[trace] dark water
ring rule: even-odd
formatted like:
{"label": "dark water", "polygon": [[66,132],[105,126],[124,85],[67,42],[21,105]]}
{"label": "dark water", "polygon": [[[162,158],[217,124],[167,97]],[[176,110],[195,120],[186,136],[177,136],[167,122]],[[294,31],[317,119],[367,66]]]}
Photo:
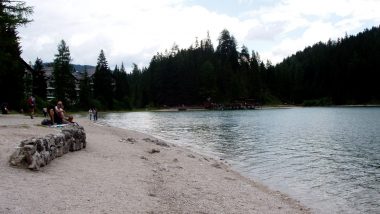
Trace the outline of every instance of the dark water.
{"label": "dark water", "polygon": [[105,116],[104,122],[114,126],[135,130],[151,134],[166,141],[187,146],[199,152],[216,155],[230,161],[235,169],[248,176],[260,181],[275,190],[279,190],[288,194],[312,209],[315,213],[380,213],[380,108],[293,108],[291,109],[279,109],[244,111],[211,111],[189,112],[142,112],[109,114]]}

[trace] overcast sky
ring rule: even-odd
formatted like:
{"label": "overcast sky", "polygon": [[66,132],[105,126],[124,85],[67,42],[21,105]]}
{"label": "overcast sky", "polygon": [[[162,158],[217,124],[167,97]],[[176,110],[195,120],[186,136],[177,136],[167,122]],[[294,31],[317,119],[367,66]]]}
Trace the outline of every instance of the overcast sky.
{"label": "overcast sky", "polygon": [[175,42],[181,48],[187,48],[194,43],[197,36],[201,40],[206,37],[208,30],[215,47],[217,46],[217,39],[222,29],[228,29],[237,40],[239,49],[244,44],[250,51],[254,50],[258,52],[263,60],[270,59],[274,64],[282,61],[286,57],[305,47],[320,41],[325,42],[330,38],[334,40],[347,34],[354,35],[364,30],[380,24],[380,0],[204,0],[109,0],[105,1],[93,0],[26,0],[27,5],[34,7],[33,22],[19,29],[24,60],[34,62],[37,57],[41,58],[45,63],[53,61],[60,40],[65,40],[69,47],[74,64],[96,65],[97,58],[102,48],[105,52],[106,57],[112,69],[123,62],[128,70],[134,62],[140,66],[148,66],[153,55],[171,48]]}

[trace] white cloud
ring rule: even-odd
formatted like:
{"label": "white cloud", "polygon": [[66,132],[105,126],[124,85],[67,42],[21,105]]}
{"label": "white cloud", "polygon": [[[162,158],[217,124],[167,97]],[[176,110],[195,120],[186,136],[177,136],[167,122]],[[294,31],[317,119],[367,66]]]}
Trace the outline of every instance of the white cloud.
{"label": "white cloud", "polygon": [[[51,0],[47,1],[27,0],[27,4],[35,7],[34,21],[25,28],[20,29],[20,33],[24,58],[34,61],[37,56],[46,61],[52,61],[57,51],[57,46],[60,40],[64,39],[69,46],[74,63],[95,65],[100,49],[104,49],[107,58],[111,67],[122,62],[127,66],[133,63],[146,66],[153,55],[171,47],[174,42],[181,48],[187,48],[195,41],[195,37],[204,38],[209,30],[215,46],[220,32],[226,27],[237,39],[239,46],[244,44],[260,53],[264,59],[268,58],[275,62],[279,62],[283,58],[316,42],[343,36],[345,32],[349,33],[362,30],[368,21],[380,23],[380,16],[375,9],[380,7],[380,1],[374,0],[322,0],[318,1],[310,0],[279,0],[275,5],[258,8],[256,4],[252,11],[239,13],[234,16],[228,15],[199,6],[190,4],[185,0],[142,0],[134,1],[108,0],[107,2],[95,0]],[[255,41],[265,41],[266,50],[249,45]],[[241,4],[254,5],[251,0],[236,0]]]}
{"label": "white cloud", "polygon": [[[320,41],[325,42],[329,39],[336,39],[344,36],[345,33],[354,34],[370,26],[372,22],[380,23],[380,13],[376,13],[376,8],[380,8],[380,1],[374,0],[334,0],[336,1],[324,0],[315,1],[309,0],[281,0],[277,5],[270,7],[266,7],[249,12],[250,18],[255,18],[259,20],[260,25],[253,29],[259,31],[268,38],[274,41],[271,48],[262,51],[262,57],[271,59],[275,63],[279,62],[285,57],[295,53],[295,52]],[[260,39],[265,40],[265,38],[247,36],[247,39]]]}
{"label": "white cloud", "polygon": [[[171,47],[175,41],[182,48],[187,48],[194,42],[196,37],[204,38],[209,30],[215,40],[222,29],[227,28],[239,34],[244,24],[236,18],[212,12],[198,6],[184,6],[182,1],[174,0],[153,1],[149,0],[127,1],[110,0],[106,2],[85,0],[80,1],[70,0],[53,0],[45,1],[29,0],[26,4],[35,6],[34,22],[20,30],[22,45],[24,52],[23,56],[29,60],[34,60],[37,56],[46,61],[52,61],[60,40],[64,39],[69,46],[74,63],[89,64],[95,64],[100,49],[104,49],[110,65],[120,64],[123,60],[126,64],[130,64],[133,57],[135,63],[148,65],[149,59],[156,53]],[[146,55],[150,55],[148,61]]]}

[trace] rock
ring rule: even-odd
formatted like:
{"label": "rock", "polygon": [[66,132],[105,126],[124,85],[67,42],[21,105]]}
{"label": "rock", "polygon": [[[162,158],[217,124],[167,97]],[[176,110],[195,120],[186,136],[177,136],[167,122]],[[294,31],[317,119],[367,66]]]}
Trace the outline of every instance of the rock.
{"label": "rock", "polygon": [[221,169],[222,168],[221,164],[217,163],[214,163],[210,166],[214,166],[213,167]]}
{"label": "rock", "polygon": [[192,154],[188,154],[190,155],[186,155],[191,158],[195,158],[196,157]]}
{"label": "rock", "polygon": [[136,141],[136,139],[132,138],[127,138],[127,141],[131,143],[135,143]]}
{"label": "rock", "polygon": [[168,144],[162,141],[158,141],[158,140],[154,143],[157,145],[165,147],[170,147]]}
{"label": "rock", "polygon": [[156,139],[157,140],[153,140],[149,138],[144,138],[143,140],[146,142],[155,143],[157,145],[165,147],[170,147],[166,142],[160,141]]}
{"label": "rock", "polygon": [[153,140],[149,138],[144,138],[143,140],[146,142],[153,142]]}
{"label": "rock", "polygon": [[150,149],[152,150],[148,151],[150,154],[157,153],[161,152],[160,151],[159,149]]}
{"label": "rock", "polygon": [[76,151],[86,147],[86,135],[82,126],[75,126],[69,125],[62,129],[62,132],[56,135],[50,134],[42,138],[31,138],[21,141],[15,152],[11,156],[9,162],[12,166],[16,166],[25,167],[34,170],[38,170],[49,163],[54,159],[63,155],[70,151]]}
{"label": "rock", "polygon": [[24,150],[22,148],[18,147],[17,149],[16,147],[16,151],[14,151],[10,158],[10,164],[14,166],[23,166],[21,165],[25,164],[25,157]]}
{"label": "rock", "polygon": [[126,138],[128,139],[123,138],[119,140],[119,142],[128,143],[129,143],[133,144],[137,142],[136,139],[132,138]]}
{"label": "rock", "polygon": [[149,193],[148,196],[152,197],[156,197],[156,194],[154,193]]}
{"label": "rock", "polygon": [[26,152],[30,155],[33,155],[37,150],[36,146],[34,146],[29,144],[27,145],[26,145],[22,148],[24,148],[24,152]]}

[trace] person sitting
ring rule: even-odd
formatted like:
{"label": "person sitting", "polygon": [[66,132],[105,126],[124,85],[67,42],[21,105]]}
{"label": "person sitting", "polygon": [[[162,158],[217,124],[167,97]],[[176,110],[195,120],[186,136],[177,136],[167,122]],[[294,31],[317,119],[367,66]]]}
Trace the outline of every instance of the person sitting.
{"label": "person sitting", "polygon": [[66,116],[65,114],[64,107],[62,101],[58,101],[57,106],[55,106],[55,112],[56,112],[58,117],[58,121],[62,123],[60,124],[66,124],[73,123],[73,117],[69,115]]}
{"label": "person sitting", "polygon": [[49,107],[48,112],[51,120],[53,124],[59,124],[57,125],[63,124],[67,124],[74,123],[73,121],[73,117],[68,115],[69,116],[65,116],[65,112],[64,110],[62,101],[58,101],[57,105],[54,107]]}

